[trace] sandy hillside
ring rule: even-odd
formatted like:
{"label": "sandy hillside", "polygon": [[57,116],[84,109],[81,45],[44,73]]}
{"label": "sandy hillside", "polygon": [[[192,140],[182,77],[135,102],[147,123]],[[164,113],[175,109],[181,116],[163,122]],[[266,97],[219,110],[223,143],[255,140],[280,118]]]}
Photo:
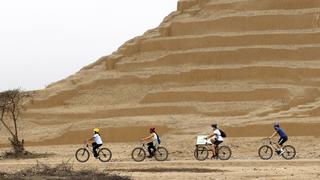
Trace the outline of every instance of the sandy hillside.
{"label": "sandy hillside", "polygon": [[[320,1],[313,0],[179,0],[176,11],[167,16],[157,28],[150,30],[141,36],[130,40],[112,54],[101,58],[92,64],[85,67],[75,74],[63,80],[52,84],[45,89],[33,92],[34,99],[28,106],[28,110],[24,114],[20,127],[23,137],[31,144],[82,144],[85,132],[90,132],[93,127],[104,128],[110,134],[126,134],[125,138],[109,135],[109,142],[135,141],[151,126],[161,127],[166,137],[178,136],[185,139],[187,135],[193,138],[197,134],[207,133],[209,124],[216,122],[228,130],[232,137],[255,136],[266,136],[272,130],[270,124],[276,121],[287,124],[287,129],[294,136],[318,136],[320,109],[320,58]],[[1,144],[6,143],[7,135],[1,130]],[[248,126],[253,126],[249,133],[243,133]]]}
{"label": "sandy hillside", "polygon": [[[94,63],[85,67],[75,74],[65,79],[50,85],[45,89],[33,92],[34,99],[28,106],[28,111],[24,113],[22,129],[26,139],[30,141],[40,141],[59,137],[64,133],[91,129],[93,127],[110,128],[136,126],[164,126],[173,132],[184,133],[201,133],[208,130],[207,125],[214,121],[224,126],[245,126],[251,124],[270,124],[275,121],[289,122],[317,123],[320,112],[319,90],[320,74],[320,1],[313,0],[179,0],[176,11],[167,16],[157,28],[150,30],[141,36],[130,40],[112,54],[101,58]],[[1,136],[7,137],[2,131]]]}
{"label": "sandy hillside", "polygon": [[[102,57],[94,63],[85,67],[75,74],[65,79],[50,85],[45,89],[32,92],[34,99],[28,105],[20,123],[21,136],[26,140],[27,148],[32,151],[53,153],[54,155],[39,161],[55,164],[70,158],[74,161],[74,152],[91,133],[93,127],[100,127],[106,144],[114,153],[112,162],[105,165],[93,160],[86,164],[75,163],[76,169],[94,167],[100,170],[115,172],[131,176],[136,179],[146,179],[150,176],[156,179],[319,179],[320,149],[320,120],[320,0],[179,0],[176,11],[167,16],[159,26],[127,42],[111,55]],[[193,156],[195,138],[196,134],[206,134],[210,132],[210,125],[214,122],[218,123],[228,134],[225,144],[231,147],[233,154],[230,161],[213,161],[197,162]],[[271,161],[263,161],[258,158],[257,151],[262,144],[261,139],[271,134],[273,121],[279,121],[289,135],[289,143],[295,146],[298,152],[295,160],[286,161],[276,155]],[[161,135],[163,144],[170,152],[168,162],[158,163],[149,160],[143,163],[134,163],[130,157],[131,150],[139,144],[139,138],[146,135],[150,126],[156,127]],[[1,169],[8,172],[30,167],[37,160],[3,160],[0,164]],[[0,151],[7,150],[7,134],[0,130]]]}

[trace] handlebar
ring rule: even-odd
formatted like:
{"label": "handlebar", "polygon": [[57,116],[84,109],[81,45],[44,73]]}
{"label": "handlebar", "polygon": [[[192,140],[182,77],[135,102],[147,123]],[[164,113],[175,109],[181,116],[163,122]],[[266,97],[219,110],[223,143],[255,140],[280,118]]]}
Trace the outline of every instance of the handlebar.
{"label": "handlebar", "polygon": [[276,144],[276,142],[274,142],[271,138],[267,137],[268,138],[264,138],[261,140],[265,143],[267,143],[271,145],[274,144]]}
{"label": "handlebar", "polygon": [[86,147],[90,147],[91,146],[86,139],[84,142],[84,146]]}

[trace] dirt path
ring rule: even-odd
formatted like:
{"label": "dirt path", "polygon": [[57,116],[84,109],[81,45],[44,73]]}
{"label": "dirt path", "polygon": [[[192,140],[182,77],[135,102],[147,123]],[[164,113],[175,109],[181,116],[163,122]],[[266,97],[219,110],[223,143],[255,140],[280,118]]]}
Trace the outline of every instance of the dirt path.
{"label": "dirt path", "polygon": [[[304,179],[320,179],[320,147],[319,138],[310,136],[307,137],[303,136],[291,137],[289,143],[295,146],[297,151],[297,155],[294,160],[283,160],[280,156],[275,156],[270,160],[261,160],[258,156],[257,151],[261,145],[261,137],[233,137],[227,138],[225,144],[230,146],[233,153],[231,159],[226,161],[207,160],[203,162],[195,160],[193,155],[195,135],[181,134],[183,135],[170,135],[163,138],[163,146],[167,148],[169,152],[169,156],[168,161],[162,162],[157,162],[153,159],[148,159],[140,163],[134,162],[131,158],[132,149],[140,145],[136,142],[116,143],[106,143],[106,146],[111,150],[113,155],[110,163],[102,163],[91,157],[87,163],[80,163],[75,160],[75,152],[82,144],[57,145],[43,146],[30,146],[26,147],[28,151],[32,152],[54,154],[45,158],[32,159],[10,160],[0,160],[0,171],[9,172],[13,172],[32,167],[38,163],[48,164],[53,166],[68,161],[73,164],[74,170],[93,169],[107,173],[115,173],[129,176],[135,179],[171,179],[239,179],[295,179],[299,180]],[[8,148],[0,148],[0,153],[10,149]]]}
{"label": "dirt path", "polygon": [[[147,179],[151,177],[154,179],[267,179],[316,179],[320,178],[320,160],[301,159],[292,161],[282,160],[272,160],[268,161],[258,160],[240,160],[218,161],[206,161],[202,162],[191,160],[169,161],[165,162],[147,161],[139,163],[133,162],[113,162],[104,164],[96,161],[83,164],[75,162],[73,167],[76,169],[88,169],[93,168],[105,172],[109,172],[124,175],[128,175],[135,179]],[[36,164],[36,160],[30,161],[31,160],[16,162],[8,160],[0,163],[0,168],[4,170],[9,170],[12,168],[26,168]],[[52,161],[48,163],[52,165],[62,163],[58,161],[54,162]]]}

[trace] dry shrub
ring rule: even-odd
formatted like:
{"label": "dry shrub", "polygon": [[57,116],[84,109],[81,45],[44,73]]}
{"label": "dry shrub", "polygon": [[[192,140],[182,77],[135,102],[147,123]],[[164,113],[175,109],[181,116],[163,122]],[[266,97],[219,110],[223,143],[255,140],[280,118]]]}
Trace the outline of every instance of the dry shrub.
{"label": "dry shrub", "polygon": [[95,170],[80,170],[78,171],[74,170],[73,166],[74,165],[67,162],[62,162],[62,163],[55,166],[51,166],[37,162],[38,163],[34,166],[29,168],[12,174],[4,173],[0,172],[0,179],[7,180],[40,180],[38,179],[45,180],[56,180],[60,179],[65,180],[130,180],[131,178],[126,176],[122,176],[108,173],[102,173]]}
{"label": "dry shrub", "polygon": [[46,158],[54,155],[56,154],[50,153],[38,153],[25,151],[22,153],[18,153],[18,154],[13,151],[6,151],[8,152],[4,152],[0,157],[3,159],[29,159]]}

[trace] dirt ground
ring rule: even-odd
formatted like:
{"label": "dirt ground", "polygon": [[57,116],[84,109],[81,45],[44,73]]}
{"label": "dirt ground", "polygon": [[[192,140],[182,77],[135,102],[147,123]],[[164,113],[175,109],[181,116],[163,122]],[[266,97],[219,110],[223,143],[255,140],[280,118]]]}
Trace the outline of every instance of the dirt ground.
{"label": "dirt ground", "polygon": [[[0,160],[0,171],[13,172],[33,166],[38,162],[52,165],[68,161],[77,169],[96,169],[102,172],[109,172],[128,175],[134,179],[287,179],[320,179],[320,100],[320,60],[320,0],[179,0],[178,10],[166,17],[159,27],[147,32],[142,36],[128,41],[110,56],[106,56],[65,79],[50,85],[43,90],[30,92],[34,97],[28,106],[19,125],[20,137],[25,139],[27,150],[32,152],[54,154],[46,158],[13,160]],[[196,161],[193,154],[197,135],[209,134],[211,123],[217,123],[228,135],[224,143],[230,147],[233,153],[231,159],[227,161],[216,160]],[[296,147],[297,154],[294,160],[285,160],[275,155],[271,160],[260,160],[257,151],[262,144],[262,138],[270,136],[273,130],[272,125],[275,121],[279,121],[290,137],[287,143]],[[164,162],[157,162],[152,158],[140,163],[134,162],[131,158],[131,150],[140,145],[139,138],[148,135],[148,127],[156,127],[162,139],[162,145],[169,150],[169,159]],[[92,158],[86,163],[78,163],[74,156],[75,152],[91,134],[94,127],[99,127],[106,146],[114,152],[110,163],[102,163]],[[7,139],[9,134],[0,130],[0,153],[8,150]]]}
{"label": "dirt ground", "polygon": [[[40,140],[37,142],[30,142],[33,138],[26,139],[26,149],[31,152],[42,153],[46,153],[51,155],[45,158],[16,160],[10,159],[0,160],[0,169],[4,172],[15,172],[32,167],[39,162],[51,165],[56,165],[62,162],[68,162],[73,164],[74,168],[79,170],[88,169],[95,169],[99,171],[129,176],[135,179],[174,179],[290,179],[316,179],[320,178],[320,152],[319,123],[302,123],[302,121],[290,122],[285,122],[281,123],[283,127],[289,135],[289,139],[287,143],[294,146],[297,152],[295,159],[291,160],[285,160],[281,157],[275,155],[269,160],[261,160],[258,156],[258,148],[263,145],[263,138],[271,135],[272,131],[272,124],[268,121],[257,124],[248,123],[244,126],[239,125],[235,126],[233,122],[223,124],[217,121],[228,135],[223,144],[230,147],[232,151],[231,159],[226,161],[216,160],[197,161],[193,155],[195,147],[196,136],[200,134],[205,134],[209,133],[211,129],[207,124],[213,123],[211,119],[199,121],[187,121],[177,118],[174,122],[164,121],[158,128],[162,141],[161,145],[167,148],[169,152],[169,157],[167,161],[163,162],[158,162],[153,159],[147,159],[141,163],[134,162],[131,158],[131,152],[135,147],[140,146],[139,138],[148,134],[148,128],[144,124],[150,124],[147,120],[133,121],[129,121],[137,126],[123,127],[113,126],[114,121],[108,121],[108,125],[101,129],[103,138],[105,143],[104,146],[109,148],[113,154],[111,161],[107,163],[103,163],[91,157],[87,163],[79,163],[75,158],[75,151],[84,145],[81,144],[86,137],[90,137],[91,129],[83,130],[72,130],[51,139]],[[10,147],[6,146],[4,140],[0,148],[0,153],[7,151]],[[236,121],[240,124],[243,121]],[[105,126],[101,122],[100,126]],[[163,126],[167,124],[170,126]]]}
{"label": "dirt ground", "polygon": [[[30,151],[41,153],[56,154],[46,158],[34,159],[8,160],[0,160],[0,169],[5,172],[15,172],[33,166],[38,162],[53,165],[68,161],[73,164],[75,169],[83,170],[84,169],[96,169],[100,171],[130,176],[134,179],[170,179],[316,179],[320,178],[320,151],[319,138],[310,136],[301,136],[291,137],[288,143],[296,147],[297,155],[294,160],[285,160],[279,156],[275,156],[270,160],[260,160],[257,153],[258,148],[262,145],[261,137],[239,137],[227,138],[224,144],[230,146],[233,153],[231,159],[227,161],[215,160],[207,160],[202,162],[195,160],[193,155],[195,136],[191,135],[167,135],[163,140],[163,144],[169,151],[169,157],[167,161],[163,162],[158,162],[153,159],[147,159],[143,162],[134,162],[131,158],[131,152],[134,147],[139,146],[139,142],[117,143],[111,143],[104,145],[112,150],[113,156],[110,162],[106,163],[99,162],[91,157],[87,163],[78,163],[74,156],[75,150],[83,145],[75,145],[30,146],[26,148]],[[9,148],[1,148],[0,151],[4,151]]]}

